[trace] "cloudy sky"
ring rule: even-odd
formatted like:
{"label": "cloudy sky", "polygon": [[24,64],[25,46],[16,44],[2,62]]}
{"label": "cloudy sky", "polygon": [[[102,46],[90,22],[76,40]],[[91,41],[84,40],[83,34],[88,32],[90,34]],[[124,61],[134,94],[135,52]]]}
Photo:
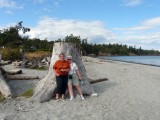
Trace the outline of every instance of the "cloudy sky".
{"label": "cloudy sky", "polygon": [[144,49],[149,49],[160,50],[160,4],[160,0],[0,0],[0,29],[10,26],[14,25],[20,21],[23,21],[23,26],[31,28],[31,32],[27,33],[31,38],[38,38],[42,39],[55,40],[59,38],[63,38],[66,36],[71,34],[81,36],[81,38],[87,38],[89,42],[96,43],[115,43],[124,44],[140,47],[140,46]]}

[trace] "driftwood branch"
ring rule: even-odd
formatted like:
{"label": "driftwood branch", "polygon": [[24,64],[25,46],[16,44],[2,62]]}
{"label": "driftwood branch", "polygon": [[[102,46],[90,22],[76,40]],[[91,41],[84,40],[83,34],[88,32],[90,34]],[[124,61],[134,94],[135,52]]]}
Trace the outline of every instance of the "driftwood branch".
{"label": "driftwood branch", "polygon": [[34,64],[30,67],[28,68],[33,69],[34,69],[38,67],[38,64]]}
{"label": "driftwood branch", "polygon": [[5,75],[6,79],[13,80],[28,80],[39,79],[39,77],[37,76],[27,76],[13,75],[6,75],[6,77]]}
{"label": "driftwood branch", "polygon": [[99,82],[107,81],[109,79],[107,78],[102,78],[98,79],[95,80],[91,79],[90,80],[90,84],[93,84]]}

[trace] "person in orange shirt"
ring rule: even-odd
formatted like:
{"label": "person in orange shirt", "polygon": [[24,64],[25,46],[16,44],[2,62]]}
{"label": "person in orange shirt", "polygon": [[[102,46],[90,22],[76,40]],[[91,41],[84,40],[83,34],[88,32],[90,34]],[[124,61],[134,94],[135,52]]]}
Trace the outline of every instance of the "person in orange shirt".
{"label": "person in orange shirt", "polygon": [[68,82],[68,74],[70,70],[70,64],[69,62],[65,60],[65,55],[64,53],[60,53],[59,56],[59,60],[57,60],[53,66],[53,69],[55,73],[56,77],[57,88],[56,89],[56,100],[59,101],[60,101],[60,96],[61,94],[61,99],[64,100],[65,98],[65,93],[67,88]]}

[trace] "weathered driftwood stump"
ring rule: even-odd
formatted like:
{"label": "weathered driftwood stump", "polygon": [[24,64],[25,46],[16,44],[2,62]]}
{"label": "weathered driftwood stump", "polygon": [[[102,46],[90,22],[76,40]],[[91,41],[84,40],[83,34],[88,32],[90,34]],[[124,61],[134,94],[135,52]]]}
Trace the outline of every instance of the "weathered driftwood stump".
{"label": "weathered driftwood stump", "polygon": [[32,98],[33,101],[42,102],[50,100],[56,87],[55,76],[54,72],[53,71],[53,65],[59,58],[59,53],[63,52],[66,55],[72,55],[73,59],[73,60],[77,65],[83,78],[84,82],[85,83],[81,85],[81,87],[83,94],[88,95],[90,95],[95,94],[95,93],[90,83],[86,74],[86,71],[80,56],[75,45],[70,43],[64,43],[60,42],[62,43],[55,43],[53,47],[52,56],[50,65],[48,73],[43,79],[39,81],[39,82],[35,88],[34,90],[34,94]]}
{"label": "weathered driftwood stump", "polygon": [[11,98],[13,96],[11,88],[9,87],[5,79],[4,78],[3,73],[4,75],[6,71],[0,66],[0,91],[4,96],[6,99]]}
{"label": "weathered driftwood stump", "polygon": [[[12,91],[6,82],[3,76],[1,75],[6,73],[5,72],[5,71],[1,66],[2,65],[6,64],[6,62],[1,62],[1,54],[0,54],[0,92],[5,96],[3,97],[8,98],[12,97]],[[1,69],[2,69],[2,70],[1,71]]]}
{"label": "weathered driftwood stump", "polygon": [[9,98],[11,98],[13,94],[12,95],[12,91],[8,85],[4,78],[1,74],[0,72],[0,91],[4,96],[6,99]]}
{"label": "weathered driftwood stump", "polygon": [[[10,70],[8,71],[3,68],[2,65],[7,65],[5,64],[1,64],[0,67],[0,91],[4,96],[6,99],[11,98],[13,95],[13,93],[10,87],[7,83],[5,79],[6,74],[7,75],[11,75],[20,74],[22,73],[22,70]],[[5,63],[10,64],[10,62],[2,62]]]}

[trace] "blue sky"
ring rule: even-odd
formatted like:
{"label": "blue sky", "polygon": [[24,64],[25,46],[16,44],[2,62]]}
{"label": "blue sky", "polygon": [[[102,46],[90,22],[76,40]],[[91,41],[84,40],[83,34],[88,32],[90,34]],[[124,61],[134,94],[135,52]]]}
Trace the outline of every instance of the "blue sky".
{"label": "blue sky", "polygon": [[160,6],[160,0],[0,0],[0,15],[1,13],[0,22],[0,29],[10,26],[13,26],[20,21],[23,21],[23,25],[32,29],[27,35],[31,38],[38,38],[42,39],[55,40],[59,38],[63,38],[68,35],[72,34],[81,36],[81,38],[87,38],[89,42],[96,43],[115,43],[124,44],[140,47],[140,46],[144,49],[149,49],[160,50]]}

